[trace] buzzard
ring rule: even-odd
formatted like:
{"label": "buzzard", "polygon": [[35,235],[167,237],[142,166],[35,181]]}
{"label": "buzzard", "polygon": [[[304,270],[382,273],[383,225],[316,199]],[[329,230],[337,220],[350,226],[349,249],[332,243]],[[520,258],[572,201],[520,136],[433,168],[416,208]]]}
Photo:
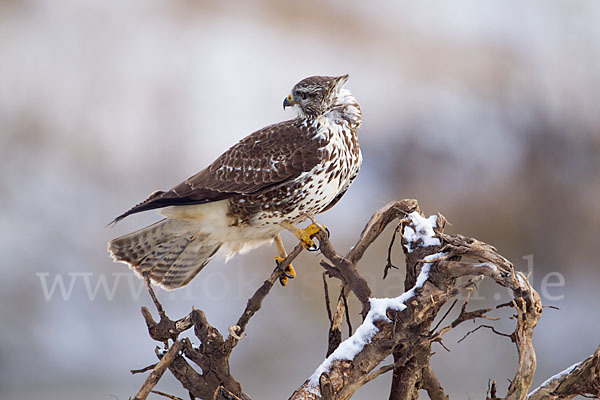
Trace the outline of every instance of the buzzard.
{"label": "buzzard", "polygon": [[[361,110],[355,98],[345,86],[349,75],[335,77],[315,76],[300,80],[283,102],[283,108],[293,106],[299,114],[296,118],[268,126],[251,134],[229,149],[206,168],[168,191],[156,191],[142,202],[115,218],[115,223],[132,214],[153,209],[160,209],[164,219],[145,228],[112,240],[107,247],[114,260],[126,263],[140,276],[149,276],[152,282],[166,289],[174,289],[187,285],[211,259],[218,255],[228,258],[275,241],[279,252],[276,263],[287,257],[279,234],[284,230],[292,231],[307,249],[315,248],[312,238],[319,230],[314,224],[305,229],[296,228],[296,224],[303,222],[307,216],[323,212],[338,202],[358,174],[362,161],[356,132],[361,122]],[[282,286],[296,274],[290,264],[280,279]]]}

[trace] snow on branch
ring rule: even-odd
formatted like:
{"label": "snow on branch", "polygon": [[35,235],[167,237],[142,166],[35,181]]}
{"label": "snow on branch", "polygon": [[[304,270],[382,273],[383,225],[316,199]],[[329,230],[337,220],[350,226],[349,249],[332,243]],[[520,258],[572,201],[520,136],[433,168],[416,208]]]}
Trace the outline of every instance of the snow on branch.
{"label": "snow on branch", "polygon": [[[421,288],[428,278],[431,264],[427,262],[422,265],[416,284],[409,290],[394,298],[369,298],[370,308],[363,322],[353,335],[341,343],[335,351],[325,359],[309,379],[309,390],[317,388],[321,374],[328,372],[333,362],[337,360],[352,360],[372,339],[378,330],[376,322],[382,320],[388,322],[392,322],[387,316],[387,310],[402,311],[406,308],[405,302],[415,296],[415,291]],[[440,242],[433,232],[437,222],[437,215],[424,219],[416,210],[408,215],[413,225],[406,225],[404,229],[404,236],[409,244],[406,249],[410,252],[414,251],[410,247],[427,246],[439,246]],[[446,255],[444,253],[436,253],[425,257],[425,261],[433,260]]]}
{"label": "snow on branch", "polygon": [[570,399],[578,395],[586,397],[591,396],[600,397],[600,345],[594,353],[583,361],[578,362],[548,379],[526,397],[529,400],[554,399]]}
{"label": "snow on branch", "polygon": [[[428,278],[431,264],[426,262],[422,267],[416,284],[408,291],[395,298],[369,298],[370,308],[364,321],[351,337],[342,342],[336,350],[320,365],[309,379],[309,389],[313,389],[318,387],[321,374],[329,372],[329,369],[334,361],[339,360],[351,360],[371,341],[373,336],[379,331],[375,323],[381,320],[391,323],[392,322],[387,316],[387,310],[402,311],[408,307],[404,303],[415,296],[415,290],[420,289]],[[426,260],[436,258],[445,254],[443,253],[437,253],[426,258]]]}
{"label": "snow on branch", "polygon": [[[354,334],[340,344],[334,352],[327,357],[304,384],[292,395],[291,399],[349,398],[357,388],[380,374],[399,367],[420,378],[423,371],[427,371],[425,380],[435,387],[438,394],[444,392],[429,366],[430,347],[432,343],[441,341],[440,337],[430,330],[432,322],[443,305],[463,291],[472,290],[474,280],[457,286],[455,278],[459,276],[473,276],[486,275],[497,278],[500,284],[512,288],[520,287],[512,266],[491,247],[473,239],[442,234],[447,220],[439,214],[425,218],[413,200],[388,204],[375,214],[364,230],[361,239],[365,239],[365,232],[377,227],[378,232],[383,231],[378,220],[392,221],[389,211],[394,209],[398,224],[397,231],[401,233],[407,266],[406,291],[393,298],[369,298],[368,311],[362,324]],[[459,266],[464,270],[451,274],[448,262],[455,262],[468,252],[479,264],[464,263]],[[324,254],[334,264],[326,267],[332,277],[344,280],[341,274],[337,273],[335,257]],[[373,372],[380,362],[394,352],[396,363]],[[465,313],[464,319],[484,318],[484,312]],[[407,383],[398,382],[407,391],[411,391],[411,379],[407,379]],[[328,238],[320,238],[323,243]],[[445,265],[438,269],[439,264]]]}
{"label": "snow on branch", "polygon": [[424,218],[416,210],[408,215],[411,221],[411,224],[407,224],[404,228],[403,235],[406,241],[405,246],[408,252],[412,253],[416,247],[421,246],[425,247],[432,246],[439,246],[441,243],[439,238],[435,236],[434,229],[437,225],[438,215],[433,215],[428,218]]}
{"label": "snow on branch", "polygon": [[[447,221],[441,214],[425,217],[415,200],[393,201],[376,211],[365,226],[356,243],[343,256],[336,252],[323,228],[316,236],[323,258],[325,298],[330,319],[328,355],[310,377],[291,395],[290,400],[349,399],[359,387],[387,372],[394,371],[389,400],[410,400],[418,398],[420,389],[426,390],[432,400],[449,399],[430,364],[433,342],[444,346],[443,335],[463,322],[482,319],[496,320],[486,314],[492,309],[467,310],[470,295],[479,281],[485,277],[513,292],[513,301],[496,307],[512,306],[517,318],[514,331],[507,335],[515,344],[519,359],[505,399],[569,399],[574,394],[599,396],[600,392],[600,348],[589,358],[552,377],[527,396],[535,372],[536,360],[532,339],[534,329],[543,311],[540,297],[522,273],[514,271],[513,265],[491,246],[473,238],[443,233]],[[155,351],[158,363],[131,372],[136,374],[151,371],[136,397],[141,399],[152,393],[176,397],[153,390],[166,370],[170,371],[192,398],[219,400],[250,400],[230,371],[229,359],[245,335],[246,328],[284,269],[299,255],[303,248],[299,244],[251,297],[237,322],[229,328],[229,335],[225,337],[211,325],[202,311],[196,308],[176,321],[169,318],[151,287],[147,287],[160,318],[157,323],[146,306],[141,309],[150,336],[165,347]],[[390,224],[396,224],[393,236],[399,235],[406,265],[404,291],[391,298],[377,298],[359,271],[359,264],[365,252]],[[363,322],[353,334],[350,323],[347,298],[352,294],[361,302]],[[447,304],[456,305],[460,294],[465,294],[460,314],[454,321],[439,328],[449,313],[440,314]],[[330,311],[327,279],[340,280],[340,293],[335,312]],[[196,348],[190,339],[178,337],[191,328],[201,344]],[[351,333],[342,341],[341,325],[345,316]],[[490,388],[488,400],[499,400],[494,383]],[[382,267],[391,265],[391,249],[387,258],[382,254]],[[395,362],[387,365],[379,365],[391,354]],[[493,325],[479,325],[494,330]]]}

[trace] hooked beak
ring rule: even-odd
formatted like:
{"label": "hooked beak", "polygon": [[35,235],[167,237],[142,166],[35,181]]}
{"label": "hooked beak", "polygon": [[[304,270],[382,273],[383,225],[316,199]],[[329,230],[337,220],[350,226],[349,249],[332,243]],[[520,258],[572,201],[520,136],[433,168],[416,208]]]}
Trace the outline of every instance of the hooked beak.
{"label": "hooked beak", "polygon": [[284,100],[283,103],[283,109],[285,110],[286,107],[295,105],[296,104],[297,104],[293,99],[290,93]]}

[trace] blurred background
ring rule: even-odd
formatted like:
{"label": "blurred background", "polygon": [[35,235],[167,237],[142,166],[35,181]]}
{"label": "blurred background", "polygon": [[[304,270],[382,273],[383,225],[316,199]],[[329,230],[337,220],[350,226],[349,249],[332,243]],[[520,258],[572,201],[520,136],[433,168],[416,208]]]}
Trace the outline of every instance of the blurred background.
{"label": "blurred background", "polygon": [[[561,310],[546,309],[534,336],[539,361],[534,386],[592,353],[600,341],[600,307],[598,253],[600,222],[600,3],[594,0],[482,1],[279,1],[92,1],[8,0],[0,1],[0,254],[0,399],[126,399],[138,390],[145,377],[128,373],[156,361],[139,308],[151,303],[140,282],[121,264],[112,263],[106,251],[106,241],[159,219],[153,211],[132,217],[112,228],[104,228],[110,220],[157,189],[167,189],[201,169],[239,139],[267,124],[294,117],[280,105],[294,83],[309,75],[351,74],[348,86],[363,107],[363,126],[359,133],[364,157],[363,170],[343,201],[319,219],[331,229],[333,243],[341,254],[352,245],[371,214],[392,199],[417,198],[426,214],[442,212],[452,224],[447,231],[471,236],[492,244],[532,278],[545,303]],[[295,263],[299,276],[285,288],[275,287],[232,357],[232,371],[249,395],[259,399],[286,399],[319,365],[325,354],[328,328],[318,255],[304,254]],[[266,247],[226,263],[214,260],[185,290],[158,293],[172,319],[184,316],[194,305],[206,311],[209,321],[223,332],[238,319],[246,301],[272,270],[275,249]],[[449,353],[437,346],[433,363],[442,384],[453,398],[484,398],[489,378],[496,379],[504,394],[518,357],[510,341],[483,330],[456,344],[472,324],[447,335]],[[371,248],[359,267],[378,297],[401,294],[404,268],[382,281],[390,229]],[[375,379],[356,394],[357,399],[386,398],[391,375]],[[472,307],[509,300],[507,292],[484,282]],[[156,388],[186,398],[187,394],[168,373]],[[505,313],[496,327],[508,333],[514,326]],[[400,246],[394,248],[394,264],[403,266]],[[357,305],[352,303],[355,328],[359,323]],[[296,243],[289,234],[284,239],[290,249]],[[332,297],[339,286],[331,280]]]}

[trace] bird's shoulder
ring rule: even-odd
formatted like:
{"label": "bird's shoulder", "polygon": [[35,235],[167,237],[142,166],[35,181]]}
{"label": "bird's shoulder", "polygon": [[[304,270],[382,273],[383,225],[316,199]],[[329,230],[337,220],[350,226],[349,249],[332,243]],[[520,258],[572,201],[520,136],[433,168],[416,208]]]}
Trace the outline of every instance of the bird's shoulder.
{"label": "bird's shoulder", "polygon": [[317,128],[308,120],[300,118],[296,118],[269,125],[252,133],[241,140],[227,151],[220,158],[226,158],[232,154],[242,155],[246,158],[258,157],[262,158],[270,156],[276,153],[290,154],[304,146],[308,146],[311,148],[317,148],[323,145],[322,140],[316,136],[316,132]]}
{"label": "bird's shoulder", "polygon": [[206,168],[180,183],[167,191],[156,191],[145,200],[114,220],[117,221],[131,214],[147,210],[172,206],[198,204],[222,200],[238,194],[251,194],[266,190],[294,179],[304,172],[309,171],[321,161],[322,154],[320,150],[325,144],[322,138],[316,137],[314,126],[302,119],[296,118],[267,126],[249,135],[230,148]]}
{"label": "bird's shoulder", "polygon": [[296,118],[267,126],[253,133],[242,139],[219,157],[206,169],[200,173],[198,177],[192,177],[193,184],[208,184],[204,179],[211,177],[218,182],[243,182],[247,183],[261,181],[274,183],[309,170],[320,161],[321,154],[320,150],[326,143],[316,135],[316,129],[306,120]]}

